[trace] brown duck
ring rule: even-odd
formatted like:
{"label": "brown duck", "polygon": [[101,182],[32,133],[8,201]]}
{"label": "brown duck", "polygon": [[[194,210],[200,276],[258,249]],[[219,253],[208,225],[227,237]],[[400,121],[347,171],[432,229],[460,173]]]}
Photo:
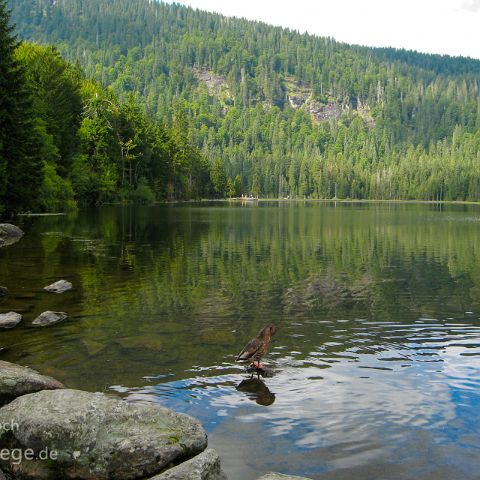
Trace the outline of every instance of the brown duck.
{"label": "brown duck", "polygon": [[271,341],[271,337],[275,334],[276,328],[274,324],[269,324],[262,329],[257,336],[250,341],[244,348],[237,357],[235,361],[250,362],[257,370],[263,368],[259,360],[267,353]]}

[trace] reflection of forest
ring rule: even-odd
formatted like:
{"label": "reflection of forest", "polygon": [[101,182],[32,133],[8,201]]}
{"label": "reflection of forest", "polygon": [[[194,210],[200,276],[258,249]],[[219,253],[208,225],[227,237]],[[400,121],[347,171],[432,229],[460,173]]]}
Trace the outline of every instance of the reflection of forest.
{"label": "reflection of forest", "polygon": [[335,208],[314,204],[300,207],[293,205],[252,209],[232,208],[184,208],[127,210],[117,209],[100,210],[98,221],[85,217],[88,236],[99,241],[91,247],[86,265],[84,256],[81,274],[86,290],[101,288],[107,277],[129,288],[127,292],[120,288],[105,300],[114,306],[120,303],[118,298],[133,292],[144,309],[151,305],[156,312],[159,305],[171,314],[187,311],[202,315],[259,310],[295,312],[358,307],[371,315],[380,309],[382,316],[403,310],[427,311],[445,301],[461,311],[472,302],[472,294],[478,287],[479,276],[476,259],[479,254],[478,223],[461,212],[439,213],[426,206],[367,206],[345,205]]}
{"label": "reflection of forest", "polygon": [[[480,284],[477,211],[458,206],[442,212],[425,205],[332,205],[308,204],[261,204],[256,208],[215,204],[209,208],[190,206],[139,208],[104,208],[68,217],[55,217],[32,220],[27,237],[10,250],[0,251],[0,273],[4,279],[23,271],[18,279],[33,291],[48,280],[69,275],[78,289],[62,307],[78,319],[63,327],[69,342],[61,345],[53,330],[37,334],[46,342],[57,342],[57,353],[30,349],[31,363],[58,363],[75,349],[75,368],[86,371],[94,365],[101,365],[110,381],[120,381],[145,375],[185,370],[194,365],[209,365],[225,361],[267,320],[282,325],[283,335],[279,341],[288,348],[295,346],[295,335],[304,335],[304,348],[309,351],[330,338],[321,320],[348,320],[343,327],[349,335],[355,318],[412,322],[420,316],[446,317],[474,308]],[[36,295],[29,299],[31,311],[51,308],[51,298]],[[14,297],[8,306],[19,306],[24,300]],[[9,333],[13,342],[19,333]]]}

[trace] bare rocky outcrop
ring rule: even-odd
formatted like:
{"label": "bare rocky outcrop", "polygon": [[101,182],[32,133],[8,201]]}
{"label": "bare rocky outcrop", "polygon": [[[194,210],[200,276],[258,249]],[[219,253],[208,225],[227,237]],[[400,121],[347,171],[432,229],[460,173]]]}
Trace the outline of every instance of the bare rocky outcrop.
{"label": "bare rocky outcrop", "polygon": [[314,99],[312,87],[308,84],[298,80],[293,77],[286,77],[284,81],[287,92],[287,98],[290,106],[295,109],[301,109],[307,111],[317,123],[331,119],[338,119],[344,111],[343,105],[333,99],[322,103]]}
{"label": "bare rocky outcrop", "polygon": [[220,76],[205,68],[192,67],[192,72],[198,81],[206,86],[209,94],[219,99],[223,104],[223,115],[225,115],[228,110],[228,105],[233,104],[233,98],[225,77]]}
{"label": "bare rocky outcrop", "polygon": [[357,115],[361,116],[369,128],[373,128],[375,124],[370,108],[367,103],[363,103],[357,98],[341,100],[333,97],[327,93],[323,95],[323,101],[314,98],[312,86],[293,77],[288,76],[284,80],[284,84],[286,89],[288,102],[291,107],[295,109],[300,109],[308,112],[316,123],[320,123],[331,119],[338,120],[342,114],[348,111],[352,111]]}
{"label": "bare rocky outcrop", "polygon": [[206,84],[209,90],[213,92],[217,92],[223,88],[226,88],[226,80],[224,77],[217,75],[212,72],[205,69],[193,68],[193,72],[196,78]]}

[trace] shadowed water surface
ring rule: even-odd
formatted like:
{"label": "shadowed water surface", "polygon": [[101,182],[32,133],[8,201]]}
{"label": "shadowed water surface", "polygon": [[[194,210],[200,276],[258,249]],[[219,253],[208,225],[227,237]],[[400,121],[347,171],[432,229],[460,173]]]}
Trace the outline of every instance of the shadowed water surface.
{"label": "shadowed water surface", "polygon": [[[209,444],[220,452],[224,469],[231,479],[249,480],[271,470],[323,479],[361,480],[382,479],[478,480],[480,469],[480,211],[479,207],[373,204],[263,203],[213,204],[142,208],[104,208],[61,217],[22,218],[21,225],[27,234],[19,243],[0,249],[0,284],[9,287],[11,295],[0,302],[0,313],[14,310],[24,315],[24,321],[16,329],[0,332],[0,359],[28,365],[62,380],[70,387],[116,393],[132,401],[152,401],[199,417],[209,432]],[[233,360],[246,342],[266,323],[276,323],[277,333],[266,361],[273,374],[265,379],[250,378]],[[68,321],[46,328],[32,327],[31,321],[44,310],[67,311]],[[76,289],[61,295],[45,293],[42,287],[61,278],[71,281]]]}

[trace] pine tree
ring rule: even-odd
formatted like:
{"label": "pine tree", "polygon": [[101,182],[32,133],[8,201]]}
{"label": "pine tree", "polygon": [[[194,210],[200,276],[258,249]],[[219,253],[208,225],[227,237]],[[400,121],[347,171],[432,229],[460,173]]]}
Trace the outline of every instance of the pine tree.
{"label": "pine tree", "polygon": [[234,196],[239,197],[243,194],[243,186],[242,181],[240,175],[237,175],[234,180]]}
{"label": "pine tree", "polygon": [[227,189],[227,179],[225,173],[225,169],[223,160],[221,158],[217,158],[214,162],[210,172],[210,176],[212,185],[216,196],[222,198],[224,197]]}
{"label": "pine tree", "polygon": [[4,0],[0,0],[0,203],[9,211],[15,211],[30,208],[35,205],[40,186],[43,179],[43,167],[40,157],[42,138],[41,133],[35,126],[32,113],[32,105],[26,86],[24,74],[14,55],[18,43],[10,23],[10,16]]}

